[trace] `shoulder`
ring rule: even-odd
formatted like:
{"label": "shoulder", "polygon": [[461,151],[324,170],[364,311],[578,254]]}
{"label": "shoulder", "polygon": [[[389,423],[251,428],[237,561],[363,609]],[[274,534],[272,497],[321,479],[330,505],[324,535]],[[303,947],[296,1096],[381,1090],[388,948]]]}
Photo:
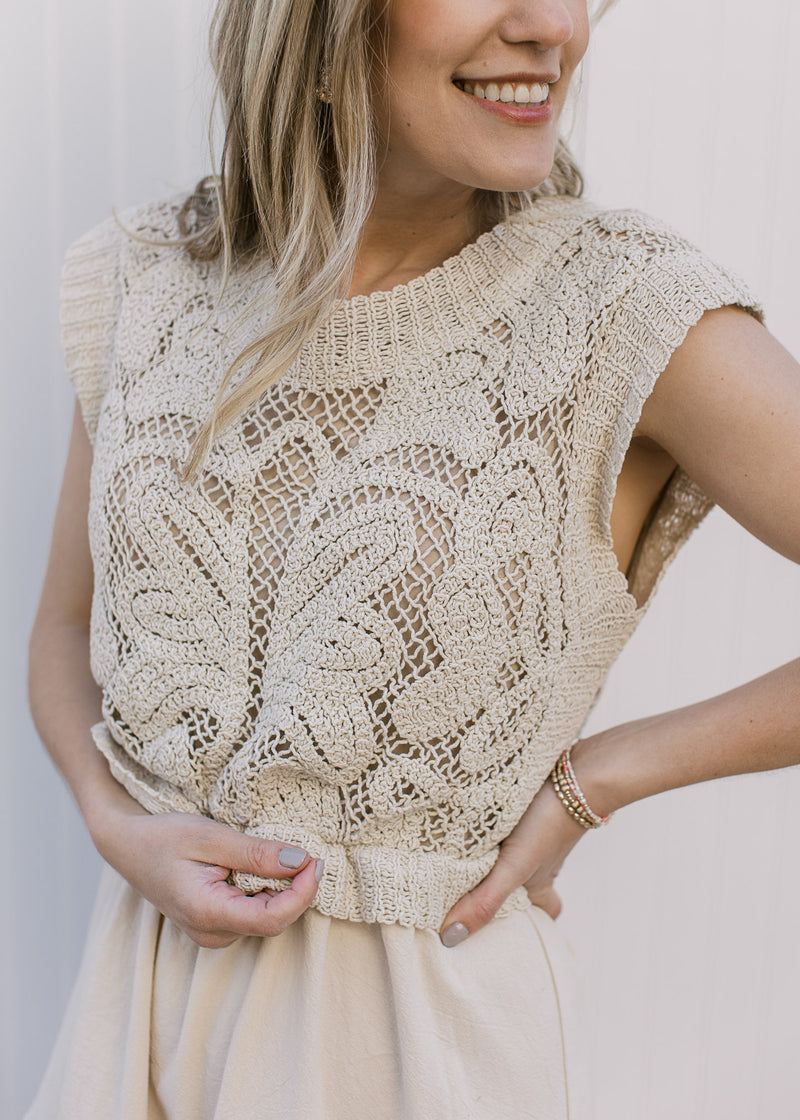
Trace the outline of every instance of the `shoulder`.
{"label": "shoulder", "polygon": [[119,210],[113,207],[110,215],[87,231],[74,242],[73,247],[112,237],[119,241],[131,238],[174,240],[181,236],[179,218],[181,212],[192,197],[192,192],[185,190],[170,196]]}
{"label": "shoulder", "polygon": [[89,279],[101,269],[107,276],[112,272],[119,280],[124,274],[130,280],[160,265],[191,271],[196,267],[184,246],[179,215],[192,196],[192,192],[184,191],[169,197],[117,211],[76,239],[67,249],[64,266],[64,282],[87,275]]}
{"label": "shoulder", "polygon": [[102,404],[111,381],[111,374],[118,358],[143,368],[174,334],[175,324],[186,308],[203,305],[212,265],[194,261],[183,246],[179,215],[190,194],[184,193],[115,213],[83,234],[67,250],[62,272],[60,308],[61,333],[66,366],[82,408],[88,434],[93,443]]}
{"label": "shoulder", "polygon": [[580,304],[591,316],[611,317],[624,306],[629,313],[653,315],[662,323],[673,318],[696,319],[704,310],[729,304],[744,307],[760,318],[760,306],[747,285],[734,273],[661,219],[634,209],[606,209],[587,200],[564,197],[542,198],[518,217],[519,238],[533,246],[547,244],[538,276],[545,285],[557,284],[559,290]]}
{"label": "shoulder", "polygon": [[584,271],[616,264],[621,267],[642,266],[652,262],[682,258],[695,264],[704,261],[713,264],[712,259],[682,234],[660,218],[635,209],[602,207],[584,198],[553,196],[539,199],[518,217],[521,234],[534,240],[550,234],[559,255],[566,261],[580,264]]}

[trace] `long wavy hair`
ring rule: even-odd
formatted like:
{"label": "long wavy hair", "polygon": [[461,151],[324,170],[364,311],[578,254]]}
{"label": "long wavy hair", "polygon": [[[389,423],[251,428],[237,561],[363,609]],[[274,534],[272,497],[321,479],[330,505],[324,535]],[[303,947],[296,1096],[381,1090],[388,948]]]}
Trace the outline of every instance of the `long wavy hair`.
{"label": "long wavy hair", "polygon": [[[234,266],[261,258],[269,263],[272,277],[269,317],[261,337],[242,351],[224,374],[211,414],[199,429],[182,470],[184,481],[196,480],[215,437],[242,416],[286,372],[311,334],[326,320],[349,285],[361,233],[375,195],[377,138],[371,98],[374,76],[386,64],[380,5],[370,0],[218,0],[210,30],[211,59],[216,76],[216,103],[222,111],[224,137],[217,174],[200,182],[182,208],[179,219],[182,242],[192,258],[202,261],[223,259],[223,284]],[[488,228],[544,195],[581,195],[582,176],[565,142],[559,139],[551,174],[537,189],[523,192],[476,191],[481,228]],[[232,390],[231,383],[246,362],[253,366]],[[316,96],[324,72],[330,100]]]}

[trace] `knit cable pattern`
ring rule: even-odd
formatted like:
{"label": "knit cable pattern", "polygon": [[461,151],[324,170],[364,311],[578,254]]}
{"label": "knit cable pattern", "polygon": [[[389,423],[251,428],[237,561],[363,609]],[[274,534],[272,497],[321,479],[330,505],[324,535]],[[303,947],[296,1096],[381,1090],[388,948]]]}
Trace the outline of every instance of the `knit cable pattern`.
{"label": "knit cable pattern", "polygon": [[[644,400],[686,332],[707,309],[733,303],[756,310],[745,286],[667,228],[639,213],[602,211],[580,200],[542,199],[427,274],[393,290],[344,301],[306,345],[294,366],[215,446],[197,487],[181,485],[175,473],[212,401],[224,367],[259,330],[270,291],[266,268],[237,273],[221,294],[218,266],[192,262],[180,247],[136,241],[110,220],[71,247],[64,270],[63,327],[67,363],[95,449],[89,525],[95,576],[91,645],[93,671],[103,691],[104,722],[92,730],[116,777],[148,810],[199,812],[258,836],[300,844],[327,863],[314,906],[333,917],[436,928],[451,905],[484,876],[563,747],[576,736],[611,665],[641,617],[665,566],[711,503],[677,470],[642,541],[628,582],[616,565],[608,523],[615,482]],[[175,237],[179,198],[128,212],[121,224],[152,242]],[[233,879],[246,891],[284,885],[237,873]]]}

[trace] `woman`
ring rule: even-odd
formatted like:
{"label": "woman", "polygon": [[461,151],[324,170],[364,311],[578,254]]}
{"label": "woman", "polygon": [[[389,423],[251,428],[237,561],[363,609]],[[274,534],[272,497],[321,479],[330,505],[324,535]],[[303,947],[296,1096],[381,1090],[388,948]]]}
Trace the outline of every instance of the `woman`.
{"label": "woman", "polygon": [[[557,139],[557,123],[588,36],[587,9],[580,2],[492,3],[397,0],[382,13],[361,4],[220,3],[216,60],[229,117],[222,188],[142,209],[91,233],[69,253],[64,311],[68,363],[80,401],[32,650],[31,689],[36,722],[108,863],[84,967],[58,1049],[32,1116],[567,1116],[561,1002],[567,993],[552,879],[586,827],[637,798],[690,781],[797,762],[797,663],[714,701],[579,741],[548,781],[674,551],[714,499],[785,555],[800,556],[796,495],[790,485],[800,404],[796,365],[759,325],[744,287],[656,222],[579,202],[577,173]],[[93,600],[92,667],[88,663],[87,618]]]}

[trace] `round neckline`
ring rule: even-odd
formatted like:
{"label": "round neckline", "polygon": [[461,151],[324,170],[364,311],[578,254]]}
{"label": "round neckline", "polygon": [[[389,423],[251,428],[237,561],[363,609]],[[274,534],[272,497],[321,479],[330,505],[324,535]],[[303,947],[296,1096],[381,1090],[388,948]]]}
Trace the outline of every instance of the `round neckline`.
{"label": "round neckline", "polygon": [[439,355],[465,348],[490,329],[511,304],[525,298],[540,267],[563,238],[566,223],[572,227],[579,209],[583,213],[588,204],[570,196],[547,196],[493,226],[440,264],[400,285],[338,300],[329,316],[305,343],[293,367],[298,386],[320,391],[353,388],[382,382],[395,370],[409,364],[428,365]]}
{"label": "round neckline", "polygon": [[375,302],[383,302],[379,297],[401,296],[406,291],[411,297],[421,288],[460,267],[476,252],[481,253],[493,242],[502,238],[509,227],[523,219],[529,219],[540,200],[536,200],[532,205],[523,210],[517,211],[466,243],[461,249],[445,258],[442,262],[409,280],[385,289],[378,289],[370,293],[360,293],[343,298],[336,303],[334,312],[353,306],[368,306]]}

